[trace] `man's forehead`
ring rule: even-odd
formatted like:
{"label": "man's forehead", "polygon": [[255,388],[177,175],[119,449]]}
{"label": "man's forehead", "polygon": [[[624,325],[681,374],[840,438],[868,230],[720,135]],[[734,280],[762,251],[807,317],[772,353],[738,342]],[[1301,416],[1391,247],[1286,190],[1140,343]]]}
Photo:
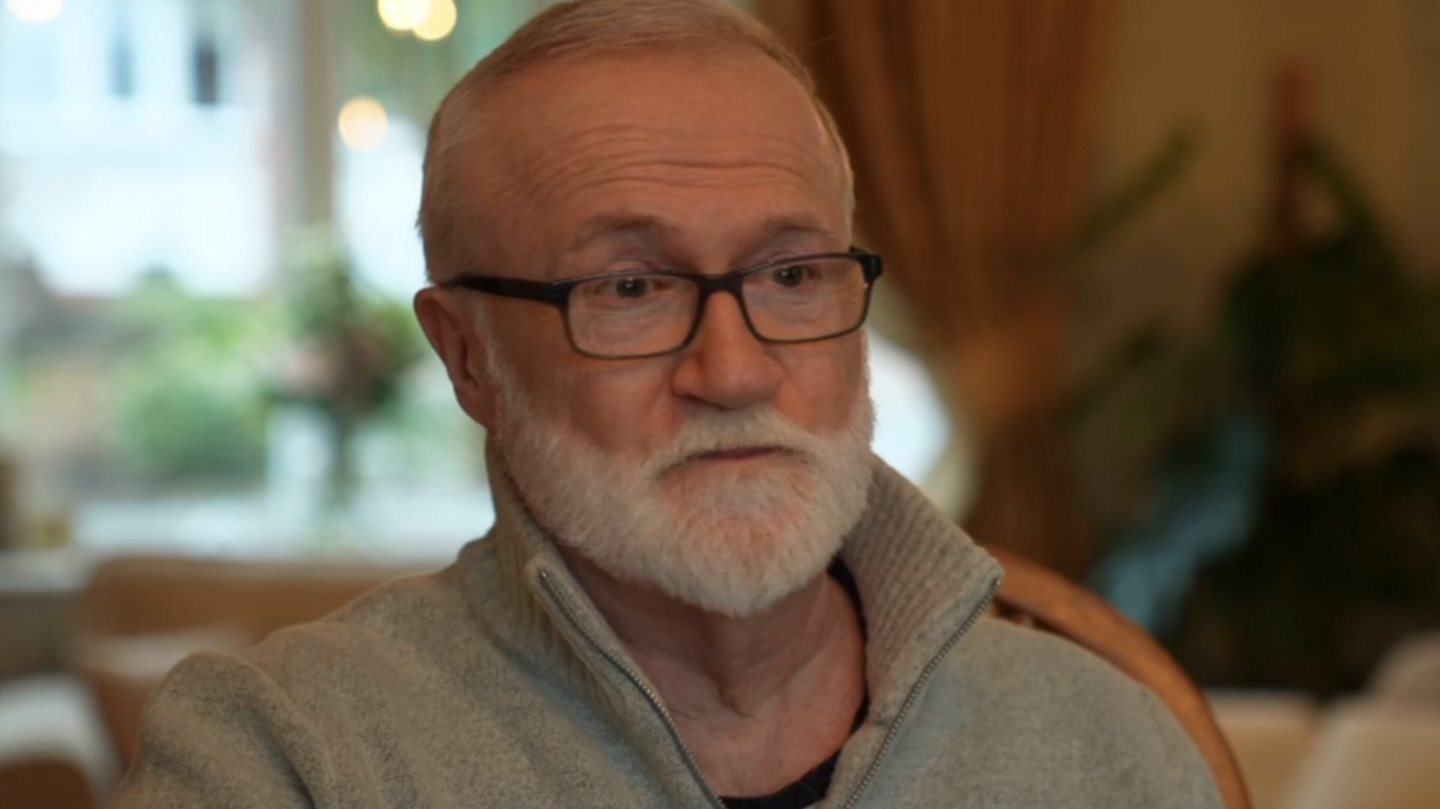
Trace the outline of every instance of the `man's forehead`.
{"label": "man's forehead", "polygon": [[[582,222],[561,248],[565,251],[579,250],[598,241],[628,241],[649,245],[663,245],[681,236],[680,228],[674,223],[658,215],[602,212]],[[845,240],[845,235],[836,231],[820,215],[799,212],[768,216],[753,225],[752,239],[759,243],[771,244],[791,240],[817,240],[833,243]]]}
{"label": "man's forehead", "polygon": [[512,159],[554,148],[570,147],[562,138],[583,132],[635,136],[645,133],[722,137],[792,138],[804,140],[809,147],[821,145],[825,129],[806,91],[799,81],[762,52],[734,46],[703,46],[687,50],[672,46],[599,54],[540,63],[507,77],[484,98],[481,118],[488,134]]}
{"label": "man's forehead", "polygon": [[[809,93],[797,78],[767,54],[753,47],[726,42],[710,43],[697,40],[692,43],[647,44],[575,55],[561,54],[525,67],[498,80],[492,87],[492,95],[501,96],[514,90],[527,102],[541,100],[548,96],[566,96],[567,90],[573,90],[579,95],[565,100],[589,99],[600,107],[639,96],[651,87],[727,80],[744,85],[752,85],[762,74],[769,80],[765,83],[790,88],[792,100],[802,109],[808,102]],[[586,96],[592,89],[610,82],[616,74],[623,74],[622,94]]]}
{"label": "man's forehead", "polygon": [[[508,77],[483,100],[480,127],[463,169],[473,202],[503,218],[523,213],[530,218],[516,225],[529,228],[580,193],[658,176],[696,185],[745,186],[759,200],[773,200],[777,187],[805,188],[809,196],[841,204],[844,194],[843,174],[809,94],[796,78],[762,52],[732,47],[683,50],[672,48],[605,54],[539,64]],[[646,210],[626,210],[623,205],[571,222],[563,237],[566,248],[603,236],[662,237],[675,224]],[[804,230],[843,240],[835,216],[793,207],[783,212],[769,212],[762,227],[777,235]]]}

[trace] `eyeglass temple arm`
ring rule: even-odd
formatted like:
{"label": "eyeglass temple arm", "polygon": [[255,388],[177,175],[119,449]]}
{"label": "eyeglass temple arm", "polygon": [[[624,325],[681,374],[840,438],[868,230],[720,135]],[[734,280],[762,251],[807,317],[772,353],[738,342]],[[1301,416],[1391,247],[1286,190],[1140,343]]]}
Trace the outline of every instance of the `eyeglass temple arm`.
{"label": "eyeglass temple arm", "polygon": [[449,280],[445,285],[462,287],[471,290],[503,296],[537,301],[564,307],[569,290],[569,285],[557,285],[553,283],[521,279],[471,275],[461,275]]}

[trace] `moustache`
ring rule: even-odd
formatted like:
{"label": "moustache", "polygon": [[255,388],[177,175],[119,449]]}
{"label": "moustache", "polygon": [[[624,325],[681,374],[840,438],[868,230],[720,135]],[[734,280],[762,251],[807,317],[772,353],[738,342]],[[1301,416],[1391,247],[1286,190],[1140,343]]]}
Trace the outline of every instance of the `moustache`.
{"label": "moustache", "polygon": [[763,451],[792,455],[808,461],[816,457],[816,448],[825,440],[805,430],[769,406],[745,411],[710,412],[687,421],[677,434],[651,456],[646,465],[653,474],[661,475],[706,457],[745,451]]}

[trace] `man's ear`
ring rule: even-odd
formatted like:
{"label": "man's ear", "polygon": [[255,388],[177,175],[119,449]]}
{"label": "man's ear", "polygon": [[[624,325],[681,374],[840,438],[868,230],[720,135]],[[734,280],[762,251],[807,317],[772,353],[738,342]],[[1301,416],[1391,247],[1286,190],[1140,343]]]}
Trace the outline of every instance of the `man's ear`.
{"label": "man's ear", "polygon": [[448,290],[428,286],[416,294],[413,304],[416,315],[429,342],[445,365],[458,402],[465,412],[491,432],[495,431],[496,390],[480,337],[456,296]]}

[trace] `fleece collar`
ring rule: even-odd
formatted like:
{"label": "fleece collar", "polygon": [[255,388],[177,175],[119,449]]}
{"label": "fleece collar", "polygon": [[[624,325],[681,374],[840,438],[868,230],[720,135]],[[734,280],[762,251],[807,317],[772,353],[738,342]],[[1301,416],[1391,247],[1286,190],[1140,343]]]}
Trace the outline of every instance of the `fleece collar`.
{"label": "fleece collar", "polygon": [[[845,537],[841,555],[857,580],[867,626],[866,673],[872,697],[871,718],[892,721],[930,662],[985,609],[1001,576],[999,565],[912,485],[879,458],[872,456],[873,475],[866,509],[856,527]],[[567,567],[552,538],[536,522],[519,497],[505,461],[493,444],[487,448],[487,466],[498,519],[489,537],[499,570],[503,593],[472,593],[478,599],[504,598],[512,609],[513,630],[531,638],[563,636],[571,650],[595,666],[595,652],[600,652],[606,669],[618,661],[638,673],[638,668]]]}

